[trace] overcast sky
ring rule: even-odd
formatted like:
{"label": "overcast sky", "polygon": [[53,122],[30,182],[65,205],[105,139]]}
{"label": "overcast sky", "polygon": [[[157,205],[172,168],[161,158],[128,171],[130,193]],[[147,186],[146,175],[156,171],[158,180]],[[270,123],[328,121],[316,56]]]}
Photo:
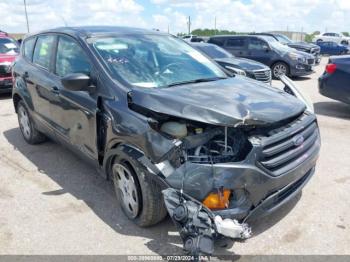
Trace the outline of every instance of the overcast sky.
{"label": "overcast sky", "polygon": [[[190,14],[192,21],[192,29],[199,28],[214,28],[215,15],[217,19],[217,28],[244,32],[251,31],[287,30],[312,32],[316,30],[323,31],[327,30],[339,32],[350,31],[350,0],[62,0],[26,0],[31,32],[66,25],[70,26],[87,25],[118,25],[149,28],[157,28],[164,31],[170,29],[170,33],[187,32],[187,18]],[[0,0],[0,30],[11,32],[26,32],[26,26],[24,12],[23,0]]]}

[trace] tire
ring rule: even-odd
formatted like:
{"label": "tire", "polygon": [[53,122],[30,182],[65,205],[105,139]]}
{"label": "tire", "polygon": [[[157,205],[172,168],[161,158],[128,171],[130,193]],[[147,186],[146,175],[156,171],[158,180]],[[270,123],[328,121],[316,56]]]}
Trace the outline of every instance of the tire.
{"label": "tire", "polygon": [[165,218],[167,214],[160,185],[150,178],[153,174],[149,174],[146,168],[145,168],[134,159],[120,150],[113,162],[111,170],[111,174],[118,201],[125,215],[136,224],[141,227],[147,227],[156,224]]}
{"label": "tire", "polygon": [[271,68],[272,73],[272,77],[275,79],[279,79],[279,75],[283,73],[284,74],[288,76],[289,74],[289,67],[286,63],[282,62],[276,62]]}
{"label": "tire", "polygon": [[17,105],[17,113],[19,126],[24,139],[28,144],[38,144],[43,142],[47,139],[46,138],[43,134],[36,129],[28,110],[24,102],[23,101],[19,101]]}
{"label": "tire", "polygon": [[316,43],[319,42],[323,42],[323,40],[322,39],[318,39],[317,38]]}
{"label": "tire", "polygon": [[344,40],[342,40],[341,43],[343,45],[348,45],[348,41]]}

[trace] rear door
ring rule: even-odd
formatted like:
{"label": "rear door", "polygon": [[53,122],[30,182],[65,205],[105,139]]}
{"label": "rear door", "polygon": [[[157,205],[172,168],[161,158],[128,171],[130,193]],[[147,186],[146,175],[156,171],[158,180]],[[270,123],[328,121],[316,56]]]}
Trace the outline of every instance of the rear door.
{"label": "rear door", "polygon": [[26,83],[27,89],[31,97],[31,101],[33,102],[34,115],[39,122],[45,128],[51,129],[51,123],[50,104],[54,103],[57,101],[54,88],[55,84],[52,78],[52,72],[51,74],[52,64],[53,49],[55,42],[55,36],[48,34],[46,35],[40,35],[37,37],[33,53],[32,62],[24,72],[22,76]]}
{"label": "rear door", "polygon": [[266,41],[263,40],[258,38],[252,37],[248,39],[248,45],[247,58],[260,62],[266,65],[270,65],[271,58],[273,54],[271,53],[273,52],[270,48]]}
{"label": "rear door", "polygon": [[58,35],[57,46],[55,57],[54,74],[53,78],[56,84],[58,103],[51,105],[51,111],[52,119],[55,131],[59,139],[72,145],[74,149],[84,153],[90,159],[95,160],[98,158],[97,143],[97,128],[96,124],[97,102],[97,98],[86,91],[71,91],[64,88],[61,82],[61,78],[69,74],[76,73],[82,73],[88,75],[93,78],[94,73],[92,73],[93,69],[92,64],[88,56],[79,43],[72,37],[64,35]]}
{"label": "rear door", "polygon": [[227,38],[224,44],[224,49],[225,49],[232,54],[238,57],[247,57],[247,39],[244,37],[230,37],[232,38]]}

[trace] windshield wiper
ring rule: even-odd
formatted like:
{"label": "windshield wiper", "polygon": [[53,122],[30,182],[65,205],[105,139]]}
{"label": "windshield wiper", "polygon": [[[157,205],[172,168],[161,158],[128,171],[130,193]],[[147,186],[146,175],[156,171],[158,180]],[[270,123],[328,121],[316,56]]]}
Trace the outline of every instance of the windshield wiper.
{"label": "windshield wiper", "polygon": [[185,81],[183,81],[172,83],[166,86],[167,87],[177,86],[180,85],[196,83],[207,82],[216,81],[222,79],[227,79],[227,77],[215,77],[211,78],[204,78],[191,80]]}

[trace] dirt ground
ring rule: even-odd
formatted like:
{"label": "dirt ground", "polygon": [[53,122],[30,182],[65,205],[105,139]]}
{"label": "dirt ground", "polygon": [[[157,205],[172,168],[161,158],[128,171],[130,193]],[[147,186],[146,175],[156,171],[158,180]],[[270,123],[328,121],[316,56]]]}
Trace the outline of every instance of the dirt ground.
{"label": "dirt ground", "polygon": [[[0,254],[137,254],[148,255],[182,254],[182,243],[169,217],[159,225],[145,229],[138,228],[124,216],[116,202],[112,186],[93,169],[65,148],[51,141],[37,146],[32,146],[25,143],[20,132],[10,96],[0,95]],[[271,216],[252,224],[254,237],[244,242],[236,242],[227,248],[216,248],[216,254],[236,255],[251,254],[350,254],[350,106],[319,96],[317,88],[317,79],[323,71],[327,58],[323,58],[321,64],[315,68],[317,72],[309,77],[295,79],[296,84],[308,93],[314,103],[321,131],[322,143],[321,153],[316,172],[301,194],[282,209]]]}

